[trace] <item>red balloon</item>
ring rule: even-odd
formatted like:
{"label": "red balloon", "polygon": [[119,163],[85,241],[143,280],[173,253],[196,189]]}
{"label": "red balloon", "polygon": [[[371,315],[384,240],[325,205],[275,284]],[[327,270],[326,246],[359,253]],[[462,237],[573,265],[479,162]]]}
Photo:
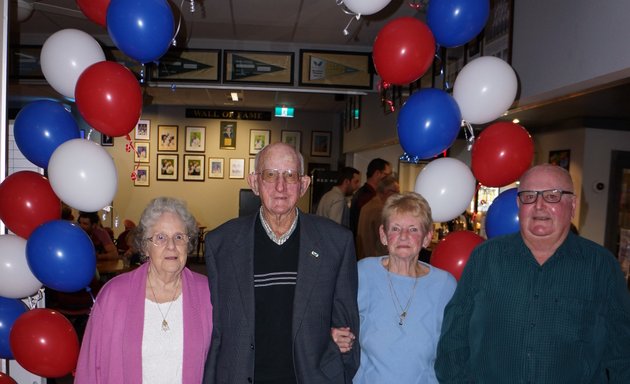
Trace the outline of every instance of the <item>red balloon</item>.
{"label": "red balloon", "polygon": [[400,17],[389,22],[378,33],[373,46],[373,56],[375,68],[383,81],[398,85],[405,85],[413,82],[420,78],[432,64],[436,49],[434,36],[428,26],[419,20],[412,17]]}
{"label": "red balloon", "polygon": [[14,323],[9,336],[10,347],[17,362],[30,372],[39,376],[51,378],[62,377],[73,371],[76,367],[79,351],[79,344],[78,337],[69,320],[57,311],[45,308],[38,308],[29,311],[19,316]]}
{"label": "red balloon", "polygon": [[531,136],[523,126],[510,122],[497,122],[484,129],[473,145],[471,157],[471,167],[474,175],[481,184],[490,187],[501,187],[513,183],[530,167],[534,156],[534,144]]}
{"label": "red balloon", "polygon": [[431,257],[431,265],[449,272],[458,280],[459,280],[472,251],[477,245],[484,241],[482,237],[470,231],[455,231],[448,234],[436,247],[433,251]]}
{"label": "red balloon", "polygon": [[142,111],[142,91],[133,73],[123,65],[109,61],[103,61],[94,64],[85,69],[78,79],[75,90],[76,101],[78,110],[88,124],[103,134],[114,137],[127,135],[135,126],[139,119]]}
{"label": "red balloon", "polygon": [[106,26],[106,21],[107,7],[109,6],[110,0],[76,0],[77,4],[82,12],[87,18],[96,23],[104,27]]}
{"label": "red balloon", "polygon": [[35,228],[42,224],[51,220],[61,219],[61,202],[54,192],[48,180],[38,173],[31,171],[21,171],[8,176],[0,185],[0,218],[12,232],[26,240]]}
{"label": "red balloon", "polygon": [[17,384],[17,383],[14,379],[7,375],[2,372],[0,372],[0,384]]}

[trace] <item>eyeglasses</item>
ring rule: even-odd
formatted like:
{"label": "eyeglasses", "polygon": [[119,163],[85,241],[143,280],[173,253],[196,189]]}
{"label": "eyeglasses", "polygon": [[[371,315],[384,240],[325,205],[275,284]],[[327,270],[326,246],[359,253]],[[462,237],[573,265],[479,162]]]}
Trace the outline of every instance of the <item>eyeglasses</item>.
{"label": "eyeglasses", "polygon": [[302,175],[297,171],[293,170],[289,170],[267,169],[255,173],[262,176],[263,181],[270,183],[276,183],[281,174],[286,183],[291,184],[298,183]]}
{"label": "eyeglasses", "polygon": [[519,199],[522,204],[532,204],[536,202],[538,198],[538,195],[542,195],[545,202],[552,203],[558,203],[561,199],[563,195],[574,195],[573,192],[556,189],[549,189],[551,190],[535,191],[521,191],[517,193]]}
{"label": "eyeglasses", "polygon": [[150,237],[146,238],[146,240],[149,240],[154,246],[159,247],[163,247],[167,245],[171,239],[176,246],[183,246],[187,244],[189,240],[189,236],[185,234],[181,233],[177,233],[170,237],[168,235],[161,233],[157,233]]}

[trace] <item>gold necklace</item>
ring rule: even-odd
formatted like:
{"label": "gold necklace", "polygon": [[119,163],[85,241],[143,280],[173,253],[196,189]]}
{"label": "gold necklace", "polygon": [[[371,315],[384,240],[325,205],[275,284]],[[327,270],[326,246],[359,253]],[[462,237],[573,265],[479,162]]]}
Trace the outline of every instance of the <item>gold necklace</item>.
{"label": "gold necklace", "polygon": [[166,318],[177,295],[178,288],[181,276],[177,281],[174,294],[172,300],[171,300],[166,312],[166,315],[163,314],[161,310],[160,305],[158,301],[150,280],[150,276],[147,277],[149,284],[150,288],[153,294],[156,305],[162,318],[161,329],[165,332],[170,330],[168,322]]}
{"label": "gold necklace", "polygon": [[387,271],[387,276],[391,295],[393,300],[394,300],[394,304],[397,309],[400,308],[401,313],[398,315],[399,319],[399,325],[402,326],[406,317],[408,313],[409,308],[415,295],[417,285],[419,278],[418,276],[415,277],[414,286],[413,284],[412,292],[404,307],[401,304],[394,288],[390,275],[390,268],[391,260],[388,260]]}

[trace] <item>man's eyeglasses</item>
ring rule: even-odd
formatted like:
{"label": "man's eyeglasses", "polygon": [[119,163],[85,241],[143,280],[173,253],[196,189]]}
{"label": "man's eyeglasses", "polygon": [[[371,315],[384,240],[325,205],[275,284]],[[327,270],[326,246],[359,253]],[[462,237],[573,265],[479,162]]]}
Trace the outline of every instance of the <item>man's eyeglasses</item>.
{"label": "man's eyeglasses", "polygon": [[161,233],[157,233],[150,237],[147,238],[154,246],[159,247],[163,247],[167,245],[171,239],[176,246],[183,246],[187,244],[189,240],[189,236],[185,234],[181,233],[176,233],[171,237],[165,234]]}
{"label": "man's eyeglasses", "polygon": [[290,184],[294,184],[299,182],[302,175],[298,171],[292,170],[265,169],[255,174],[261,175],[263,181],[270,183],[276,183],[281,174],[286,183]]}
{"label": "man's eyeglasses", "polygon": [[563,195],[574,195],[573,192],[556,189],[549,189],[551,190],[535,191],[521,191],[517,193],[519,200],[522,204],[532,204],[536,202],[540,194],[546,202],[551,203],[558,203],[561,199]]}

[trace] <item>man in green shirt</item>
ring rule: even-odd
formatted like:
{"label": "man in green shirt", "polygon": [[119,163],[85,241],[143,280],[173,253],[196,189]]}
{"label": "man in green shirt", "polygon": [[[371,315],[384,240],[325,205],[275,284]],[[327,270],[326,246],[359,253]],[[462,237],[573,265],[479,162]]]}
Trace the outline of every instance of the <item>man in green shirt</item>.
{"label": "man in green shirt", "polygon": [[573,184],[569,173],[562,168],[547,163],[530,169],[521,178],[518,195],[520,232],[486,241],[474,250],[466,266],[455,293],[445,311],[435,366],[438,379],[442,383],[598,383],[630,383],[630,297],[618,262],[604,247],[569,232],[576,204]]}

